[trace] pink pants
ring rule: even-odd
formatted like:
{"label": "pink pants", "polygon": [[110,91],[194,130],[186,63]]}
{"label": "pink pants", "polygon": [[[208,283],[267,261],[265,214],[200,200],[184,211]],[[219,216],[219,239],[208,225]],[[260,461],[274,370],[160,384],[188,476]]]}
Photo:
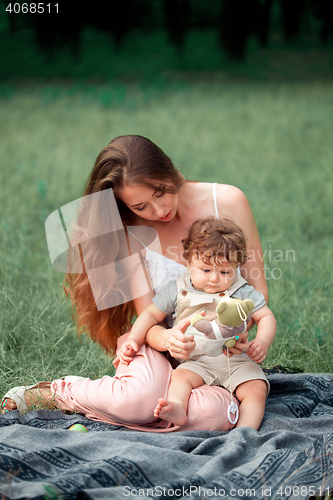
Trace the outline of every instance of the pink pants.
{"label": "pink pants", "polygon": [[[144,344],[128,366],[115,361],[116,373],[114,377],[107,376],[93,381],[88,378],[78,382],[72,383],[61,380],[55,380],[50,384],[56,400],[63,409],[75,410],[83,414],[90,419],[128,427],[137,430],[155,432],[167,432],[181,430],[215,430],[226,431],[235,426],[230,424],[227,417],[227,409],[230,403],[230,396],[229,392],[220,387],[204,385],[193,390],[190,397],[188,407],[188,421],[186,425],[181,427],[155,417],[153,413],[159,398],[166,398],[172,368],[164,355]],[[126,339],[124,334],[120,342]]]}

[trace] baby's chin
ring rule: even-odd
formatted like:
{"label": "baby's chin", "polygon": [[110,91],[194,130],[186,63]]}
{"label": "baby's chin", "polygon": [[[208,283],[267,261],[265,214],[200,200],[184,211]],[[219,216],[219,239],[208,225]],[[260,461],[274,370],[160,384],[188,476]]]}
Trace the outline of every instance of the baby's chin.
{"label": "baby's chin", "polygon": [[202,287],[204,288],[197,287],[194,285],[195,290],[207,293],[209,293],[213,294],[222,292],[225,291],[220,288],[221,287],[207,286]]}

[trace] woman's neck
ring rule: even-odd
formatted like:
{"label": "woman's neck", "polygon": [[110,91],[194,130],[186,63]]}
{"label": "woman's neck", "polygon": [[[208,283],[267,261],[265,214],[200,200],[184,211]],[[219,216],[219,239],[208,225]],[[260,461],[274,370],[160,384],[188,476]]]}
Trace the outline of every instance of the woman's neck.
{"label": "woman's neck", "polygon": [[185,224],[186,222],[188,214],[192,211],[193,205],[193,194],[194,182],[186,181],[181,187],[178,194],[178,203],[177,210],[175,218],[181,221],[185,220]]}

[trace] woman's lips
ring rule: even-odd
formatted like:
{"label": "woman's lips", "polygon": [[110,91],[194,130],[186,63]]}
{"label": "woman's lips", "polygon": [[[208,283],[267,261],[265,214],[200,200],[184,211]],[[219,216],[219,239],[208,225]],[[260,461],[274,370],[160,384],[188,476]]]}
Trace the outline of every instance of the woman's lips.
{"label": "woman's lips", "polygon": [[159,220],[164,221],[166,221],[170,219],[172,213],[172,209],[165,217],[159,219]]}

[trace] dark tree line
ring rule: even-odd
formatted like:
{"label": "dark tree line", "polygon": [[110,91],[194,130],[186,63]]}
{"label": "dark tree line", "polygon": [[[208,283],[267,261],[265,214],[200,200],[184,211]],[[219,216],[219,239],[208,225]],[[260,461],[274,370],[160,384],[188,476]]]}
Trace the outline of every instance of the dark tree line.
{"label": "dark tree line", "polygon": [[322,42],[326,44],[329,38],[329,35],[333,33],[333,0],[222,0],[221,17],[219,21],[220,46],[231,56],[235,58],[244,58],[246,51],[246,44],[250,35],[256,35],[261,46],[267,46],[270,38],[273,8],[278,8],[280,16],[280,25],[286,42],[292,41],[299,35],[302,21],[305,15],[315,17],[321,21],[321,32],[319,35]]}
{"label": "dark tree line", "polygon": [[[81,35],[85,26],[92,26],[109,33],[118,50],[124,38],[132,28],[151,30],[157,27],[165,27],[171,43],[182,53],[188,30],[197,26],[218,29],[221,49],[227,52],[231,57],[240,59],[245,56],[248,38],[252,35],[256,35],[261,46],[267,46],[270,38],[273,11],[279,13],[280,27],[287,42],[293,40],[299,33],[302,20],[305,15],[317,18],[321,24],[320,40],[326,44],[333,31],[333,0],[216,0],[212,3],[202,0],[123,0],[115,2],[111,1],[102,3],[83,0],[75,5],[70,2],[60,3],[58,15],[48,13],[25,16],[25,29],[29,27],[33,29],[37,45],[52,57],[55,49],[62,44],[69,45],[75,55],[79,55]],[[14,31],[18,16],[9,15]],[[195,12],[200,4],[201,9],[199,15]]]}

